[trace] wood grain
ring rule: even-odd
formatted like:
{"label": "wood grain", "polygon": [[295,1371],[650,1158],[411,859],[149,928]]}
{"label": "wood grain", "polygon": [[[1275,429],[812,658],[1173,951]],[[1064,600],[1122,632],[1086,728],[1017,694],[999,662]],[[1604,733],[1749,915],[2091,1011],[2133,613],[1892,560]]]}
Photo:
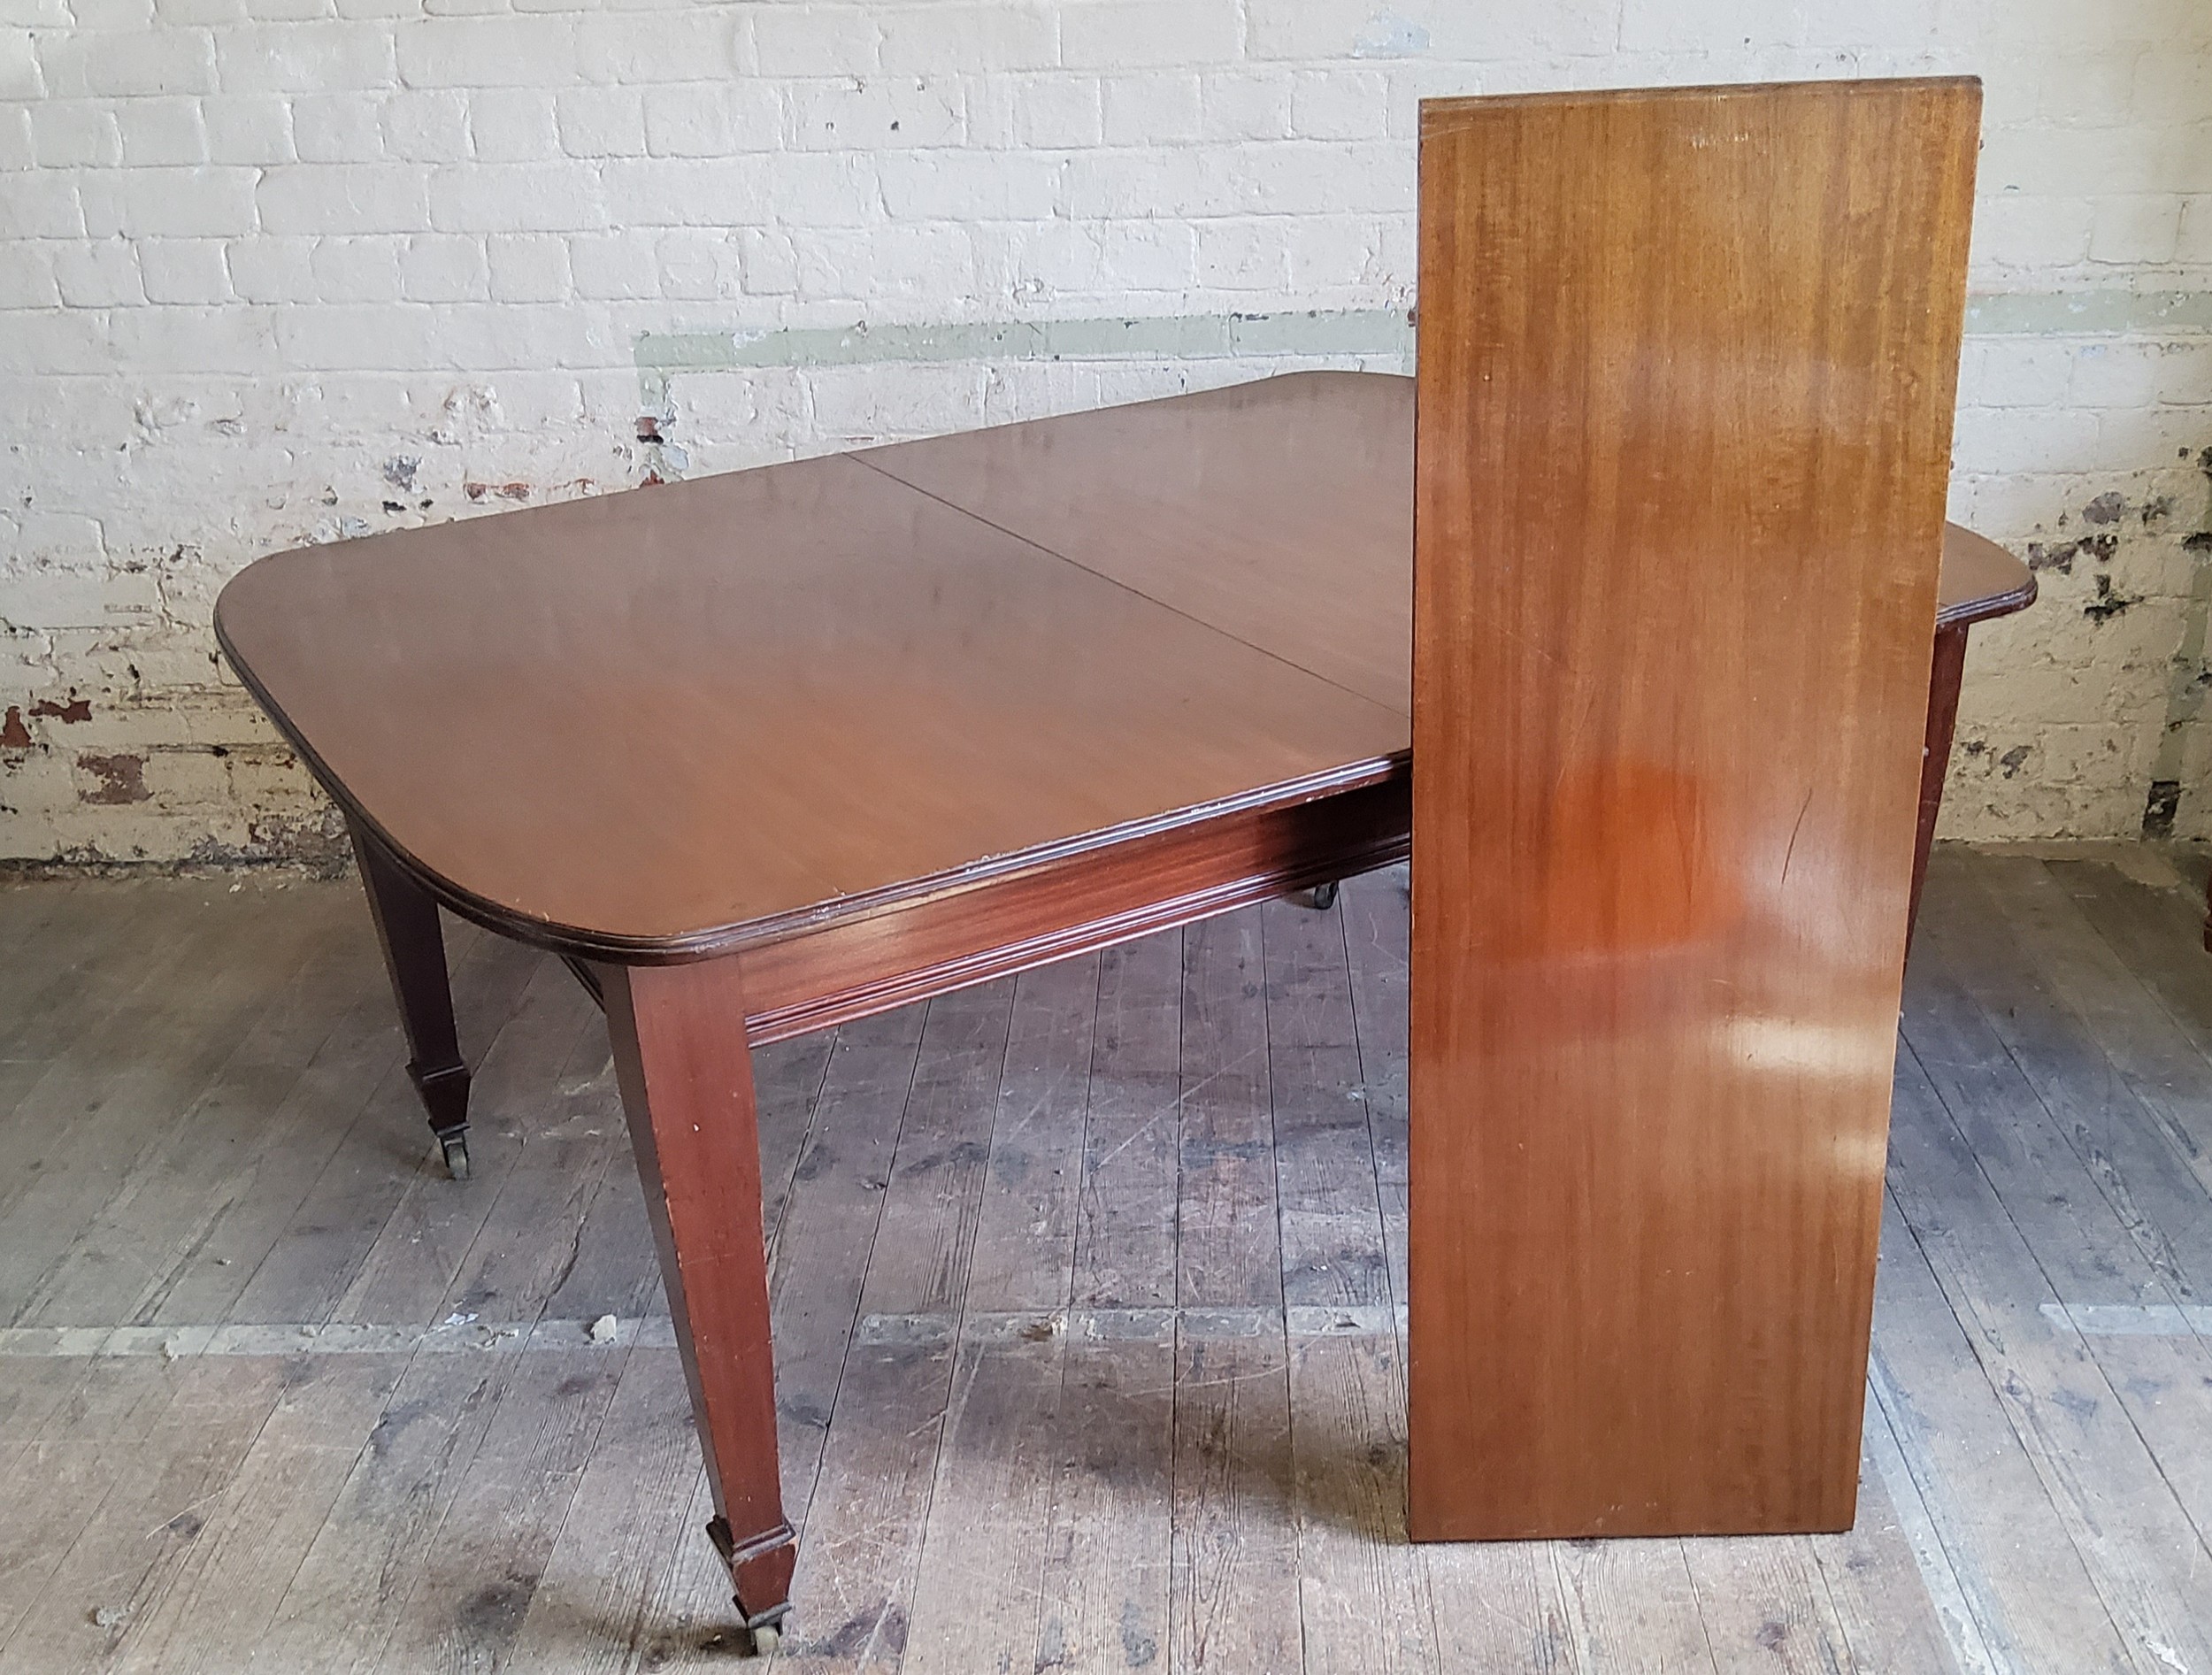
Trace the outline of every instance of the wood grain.
{"label": "wood grain", "polygon": [[602,973],[615,1066],[691,1393],[708,1473],[714,1488],[718,1537],[748,1625],[773,1625],[787,1611],[795,1536],[782,1508],[753,1080],[739,969],[727,959],[680,967],[606,967]]}
{"label": "wood grain", "polygon": [[846,458],[826,458],[272,557],[234,578],[218,602],[218,631],[242,675],[331,792],[450,907],[513,934],[596,959],[685,959],[1015,869],[1069,847],[1093,848],[1256,803],[1299,803],[1405,751],[1404,711],[1373,703]]}
{"label": "wood grain", "polygon": [[1971,81],[1824,84],[1440,102],[1424,107],[1416,574],[1412,1103],[1411,1529],[1418,1539],[1838,1530],[1853,1518],[1883,1156],[1938,578],[1979,97]]}

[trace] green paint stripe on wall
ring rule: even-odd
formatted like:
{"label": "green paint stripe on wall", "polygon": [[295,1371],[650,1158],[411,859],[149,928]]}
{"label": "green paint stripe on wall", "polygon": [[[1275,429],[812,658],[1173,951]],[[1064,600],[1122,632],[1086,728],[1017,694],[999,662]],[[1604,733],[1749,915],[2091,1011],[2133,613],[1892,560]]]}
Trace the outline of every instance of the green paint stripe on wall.
{"label": "green paint stripe on wall", "polygon": [[641,334],[635,342],[636,364],[642,372],[780,366],[830,366],[891,361],[918,362],[1018,359],[1199,359],[1283,354],[1326,355],[1409,353],[1413,340],[1410,319],[1403,310],[1365,310],[1245,315],[1198,315],[797,328],[752,334],[726,332]]}
{"label": "green paint stripe on wall", "polygon": [[[646,375],[723,369],[1005,360],[1186,360],[1273,357],[1410,356],[1414,345],[1413,316],[1402,309],[1301,311],[795,328],[754,334],[726,332],[641,333],[634,343],[636,367]],[[2108,290],[2041,293],[1981,293],[1970,297],[1965,329],[1978,336],[2153,334],[2212,333],[2212,292]]]}

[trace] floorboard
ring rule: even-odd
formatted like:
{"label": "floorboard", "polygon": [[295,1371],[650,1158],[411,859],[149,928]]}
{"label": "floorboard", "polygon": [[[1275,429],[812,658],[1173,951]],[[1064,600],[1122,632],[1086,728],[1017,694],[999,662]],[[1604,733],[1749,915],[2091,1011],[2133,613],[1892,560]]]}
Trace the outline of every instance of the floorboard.
{"label": "floorboard", "polygon": [[[1767,1540],[1409,1546],[1404,1538],[1406,885],[1402,867],[1348,881],[1332,910],[1277,903],[766,1049],[757,1064],[787,1504],[805,1535],[780,1666],[816,1672],[1763,1671],[1778,1675],[2212,1675],[2212,980],[2190,857],[1947,850],[1937,859],[1906,992],[1858,1524],[1846,1534]],[[741,1666],[725,1579],[700,1531],[710,1507],[598,1013],[555,962],[462,925],[448,927],[465,1047],[476,1072],[475,1179],[446,1179],[424,1129],[365,912],[346,884],[143,879],[18,881],[0,889],[0,1671],[718,1671]]]}

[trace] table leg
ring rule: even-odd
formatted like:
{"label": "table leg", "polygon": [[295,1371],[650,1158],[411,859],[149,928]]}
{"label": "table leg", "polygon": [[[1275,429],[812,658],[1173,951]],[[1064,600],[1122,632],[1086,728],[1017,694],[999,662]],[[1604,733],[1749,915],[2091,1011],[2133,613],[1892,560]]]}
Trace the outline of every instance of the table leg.
{"label": "table leg", "polygon": [[456,1180],[468,1178],[467,1111],[470,1079],[460,1052],[437,907],[434,899],[390,857],[379,841],[357,824],[349,824],[353,846],[411,1054],[407,1071],[424,1104],[449,1172]]}
{"label": "table leg", "polygon": [[732,1574],[739,1610],[758,1641],[770,1640],[787,1610],[797,1539],[782,1510],[754,1094],[738,962],[726,958],[682,965],[599,968],[618,1076],[718,1511],[709,1531]]}
{"label": "table leg", "polygon": [[1918,820],[1909,912],[1908,942],[1915,924],[1944,792],[1955,730],[1969,629],[1964,626],[1938,628],[1935,638],[1918,806]]}

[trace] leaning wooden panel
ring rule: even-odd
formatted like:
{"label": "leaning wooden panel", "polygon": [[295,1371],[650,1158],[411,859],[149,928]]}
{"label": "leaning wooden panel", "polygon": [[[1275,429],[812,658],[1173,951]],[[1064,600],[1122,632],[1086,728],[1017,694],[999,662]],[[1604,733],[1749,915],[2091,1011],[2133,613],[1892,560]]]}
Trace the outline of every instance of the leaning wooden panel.
{"label": "leaning wooden panel", "polygon": [[1851,1523],[1970,211],[1979,87],[1947,81],[1690,89],[1430,103],[1423,107],[1416,573],[1411,1075],[1411,1530],[1420,1539],[1832,1530]]}

